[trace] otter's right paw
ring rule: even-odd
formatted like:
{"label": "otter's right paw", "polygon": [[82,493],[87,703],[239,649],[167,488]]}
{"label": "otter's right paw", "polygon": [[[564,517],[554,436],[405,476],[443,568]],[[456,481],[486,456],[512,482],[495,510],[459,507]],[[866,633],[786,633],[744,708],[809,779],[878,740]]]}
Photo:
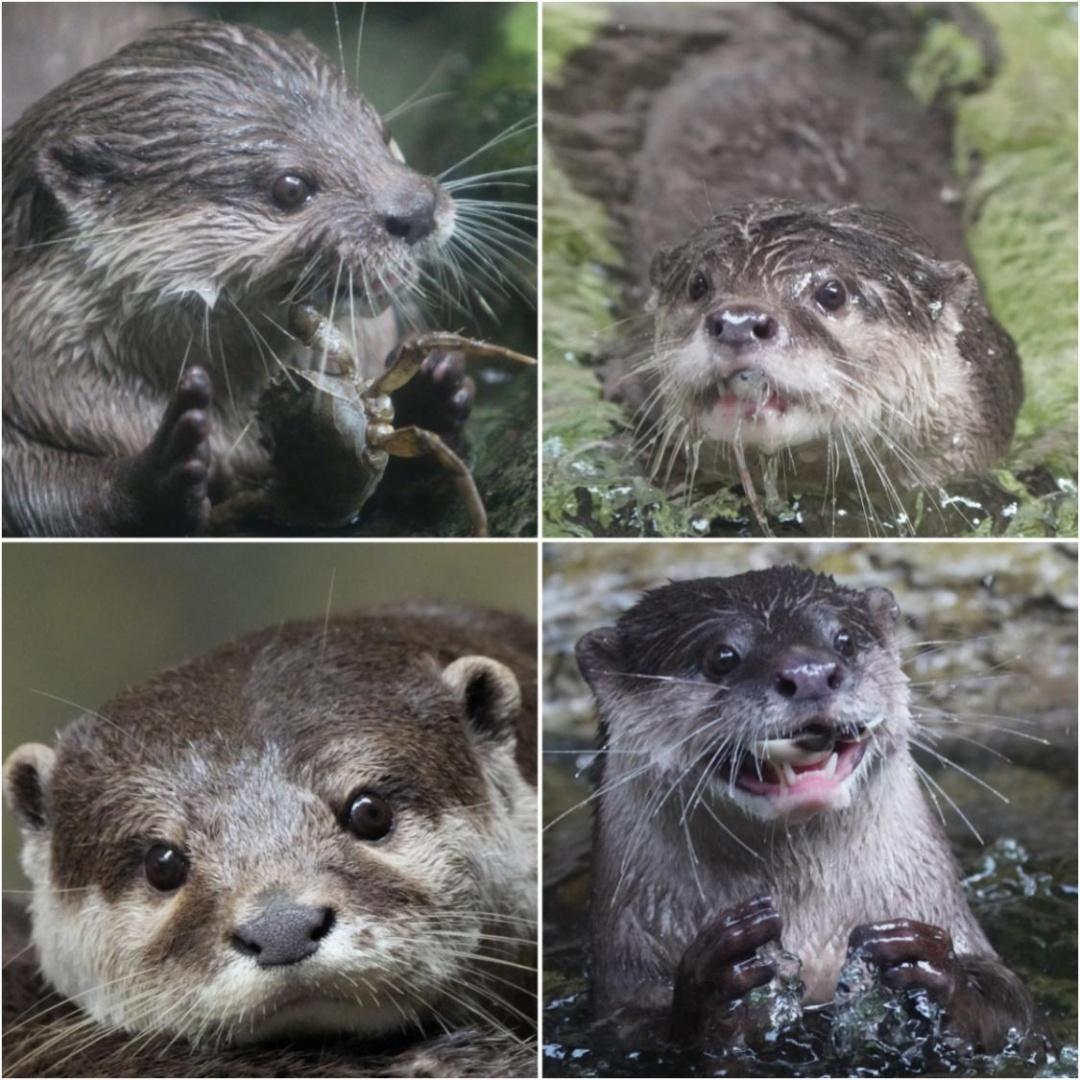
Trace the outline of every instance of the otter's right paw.
{"label": "otter's right paw", "polygon": [[681,1042],[701,1037],[704,1018],[704,1002],[707,997],[713,1005],[735,1002],[757,987],[769,982],[776,973],[775,962],[756,951],[770,941],[779,941],[783,923],[771,896],[763,895],[724,911],[705,926],[686,950],[676,972],[673,1001],[672,1037]]}
{"label": "otter's right paw", "polygon": [[131,481],[131,492],[136,503],[140,531],[160,535],[191,535],[204,531],[209,521],[210,503],[208,487],[210,459],[210,423],[211,385],[207,373],[201,367],[191,367],[183,376],[166,409],[157,431],[150,443],[134,460]]}

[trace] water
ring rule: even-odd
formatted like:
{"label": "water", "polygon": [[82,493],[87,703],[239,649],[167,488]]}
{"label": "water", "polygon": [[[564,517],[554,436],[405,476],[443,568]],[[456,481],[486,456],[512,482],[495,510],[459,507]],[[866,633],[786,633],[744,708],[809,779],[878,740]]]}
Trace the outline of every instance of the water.
{"label": "water", "polygon": [[[568,813],[545,834],[545,1073],[554,1076],[824,1076],[847,1075],[1076,1076],[1076,585],[1075,548],[987,544],[911,545],[590,545],[585,550],[550,544],[545,548],[545,816],[549,823],[591,794],[592,705],[571,659],[574,640],[632,603],[641,588],[672,578],[724,574],[787,560],[835,572],[844,584],[890,586],[900,599],[908,642],[949,642],[909,649],[907,668],[924,706],[964,718],[965,723],[934,723],[948,731],[936,748],[998,791],[1008,802],[924,754],[921,762],[953,798],[982,839],[945,805],[945,822],[974,912],[1006,963],[1030,986],[1062,1050],[1040,1066],[1014,1049],[993,1057],[965,1058],[936,1030],[934,1015],[911,1018],[897,999],[874,989],[831,1011],[808,1010],[791,1026],[779,1025],[765,1050],[739,1050],[726,1057],[678,1056],[650,1042],[630,1051],[616,1046],[589,1014],[587,983],[590,818],[587,809]],[[893,1031],[888,1043],[881,1038],[882,1025]],[[927,712],[927,724],[943,714]]]}

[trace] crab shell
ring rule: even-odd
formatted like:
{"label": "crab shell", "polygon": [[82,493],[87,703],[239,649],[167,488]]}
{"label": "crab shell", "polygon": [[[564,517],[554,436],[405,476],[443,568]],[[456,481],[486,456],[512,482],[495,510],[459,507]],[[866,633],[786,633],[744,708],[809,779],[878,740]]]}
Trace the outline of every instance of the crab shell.
{"label": "crab shell", "polygon": [[388,460],[387,452],[370,444],[369,431],[372,423],[392,421],[392,408],[387,397],[365,398],[356,382],[350,377],[289,367],[273,381],[260,398],[257,410],[262,442],[269,452],[274,469],[274,493],[288,518],[299,525],[342,526],[352,522],[384,476]]}

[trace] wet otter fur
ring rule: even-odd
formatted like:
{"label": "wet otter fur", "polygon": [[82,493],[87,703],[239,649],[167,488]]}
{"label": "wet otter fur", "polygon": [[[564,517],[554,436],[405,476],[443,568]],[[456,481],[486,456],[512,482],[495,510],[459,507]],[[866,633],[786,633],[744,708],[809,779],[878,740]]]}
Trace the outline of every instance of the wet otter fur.
{"label": "wet otter fur", "polygon": [[[924,109],[904,86],[903,75],[920,39],[919,19],[907,4],[617,5],[593,42],[570,60],[546,102],[549,137],[577,183],[601,200],[621,230],[628,266],[626,328],[603,370],[605,393],[633,411],[635,445],[659,481],[692,486],[697,479],[760,476],[768,492],[823,492],[881,490],[897,515],[904,514],[904,490],[915,486],[936,502],[942,480],[983,471],[1007,450],[1024,391],[1014,342],[989,313],[966,261],[957,182],[950,169],[952,127],[943,109]],[[971,21],[952,4],[949,16]]]}
{"label": "wet otter fur", "polygon": [[995,953],[968,906],[950,847],[920,788],[909,746],[914,727],[894,633],[899,607],[884,587],[857,592],[811,571],[784,567],[677,583],[649,591],[612,626],[589,632],[576,646],[579,665],[599,705],[602,752],[594,837],[592,989],[598,1013],[659,1017],[676,1045],[724,1044],[752,1036],[761,1017],[744,1008],[746,994],[777,975],[776,958],[764,947],[778,944],[799,958],[806,1003],[831,1002],[841,966],[856,951],[888,988],[923,991],[942,1006],[949,1031],[980,1051],[995,1052],[1012,1036],[1031,1036],[1038,1024],[1030,994]]}
{"label": "wet otter fur", "polygon": [[70,724],[52,748],[32,743],[15,750],[5,766],[5,793],[24,833],[23,863],[32,883],[32,930],[16,919],[5,928],[5,949],[19,961],[5,968],[5,1072],[12,1075],[517,1075],[534,1069],[535,771],[535,630],[522,619],[496,613],[436,608],[407,608],[284,626],[242,639],[152,679]]}
{"label": "wet otter fur", "polygon": [[[399,337],[392,307],[417,296],[421,261],[435,257],[454,231],[455,203],[438,183],[409,169],[382,119],[333,64],[305,40],[223,22],[197,21],[157,29],[53,90],[25,113],[4,138],[4,527],[6,535],[189,535],[206,530],[212,508],[238,489],[268,484],[270,463],[252,422],[259,394],[284,363],[317,364],[288,333],[288,304],[306,298],[349,324],[363,362],[378,370]],[[457,442],[475,390],[459,358],[437,358],[402,398],[398,423],[418,423]]]}

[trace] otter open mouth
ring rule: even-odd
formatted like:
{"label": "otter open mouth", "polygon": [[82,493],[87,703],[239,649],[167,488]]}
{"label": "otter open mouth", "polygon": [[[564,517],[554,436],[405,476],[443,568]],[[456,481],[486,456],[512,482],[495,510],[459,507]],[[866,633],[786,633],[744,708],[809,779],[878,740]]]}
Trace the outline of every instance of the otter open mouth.
{"label": "otter open mouth", "polygon": [[880,721],[838,729],[820,720],[814,720],[791,734],[754,743],[740,759],[734,772],[734,788],[753,796],[769,800],[777,815],[799,819],[827,810],[841,809],[850,803],[849,783],[865,755],[872,731]]}

